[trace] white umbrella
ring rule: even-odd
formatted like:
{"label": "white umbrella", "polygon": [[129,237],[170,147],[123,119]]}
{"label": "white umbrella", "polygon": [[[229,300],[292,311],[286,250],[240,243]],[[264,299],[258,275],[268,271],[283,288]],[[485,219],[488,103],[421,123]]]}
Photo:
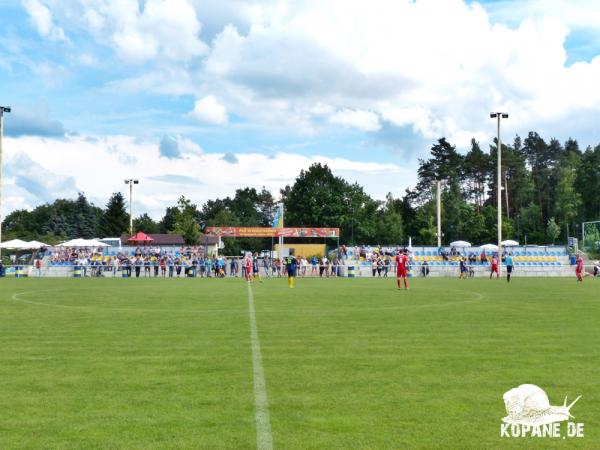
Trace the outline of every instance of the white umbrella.
{"label": "white umbrella", "polygon": [[0,248],[7,249],[26,249],[31,247],[28,247],[28,243],[22,240],[18,239],[14,239],[2,243],[1,245],[0,243]]}
{"label": "white umbrella", "polygon": [[76,247],[80,240],[81,239],[74,239],[58,244],[58,247]]}
{"label": "white umbrella", "polygon": [[60,247],[105,247],[109,245],[94,239],[86,239],[78,238],[74,239],[65,242],[58,245]]}
{"label": "white umbrella", "polygon": [[458,240],[460,241],[455,241],[450,243],[450,246],[453,247],[471,247],[471,243],[470,243],[466,241],[462,241]]}
{"label": "white umbrella", "polygon": [[49,245],[42,242],[36,241],[34,241],[36,240],[25,243],[27,244],[29,249],[39,249],[43,247],[49,247]]}
{"label": "white umbrella", "polygon": [[496,251],[498,250],[498,246],[490,243],[491,244],[486,244],[479,247],[482,249],[492,251]]}
{"label": "white umbrella", "polygon": [[501,245],[504,246],[508,247],[519,246],[519,242],[512,240],[506,240],[501,242]]}

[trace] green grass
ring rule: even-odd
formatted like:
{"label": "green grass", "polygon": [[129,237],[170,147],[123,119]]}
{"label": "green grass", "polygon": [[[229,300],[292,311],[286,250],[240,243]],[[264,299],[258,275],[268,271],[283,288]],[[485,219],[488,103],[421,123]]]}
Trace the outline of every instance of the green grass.
{"label": "green grass", "polygon": [[[275,448],[600,448],[600,284],[591,279],[578,286],[573,279],[517,279],[509,286],[504,281],[440,279],[412,280],[410,292],[397,292],[394,280],[300,279],[290,291],[283,279],[252,284]],[[0,281],[0,448],[116,448],[139,449],[166,448],[255,448],[256,440],[252,360],[247,289],[240,280],[4,279]],[[523,383],[537,384],[547,392],[553,405],[583,395],[572,411],[577,421],[586,422],[584,439],[500,439],[500,419],[506,415],[501,394]]]}

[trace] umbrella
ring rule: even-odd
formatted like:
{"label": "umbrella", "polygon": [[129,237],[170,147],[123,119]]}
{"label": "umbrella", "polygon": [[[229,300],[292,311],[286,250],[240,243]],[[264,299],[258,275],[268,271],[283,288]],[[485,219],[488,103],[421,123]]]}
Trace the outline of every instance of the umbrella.
{"label": "umbrella", "polygon": [[109,245],[94,239],[88,239],[76,238],[58,245],[60,247],[106,247]]}
{"label": "umbrella", "polygon": [[508,247],[519,246],[519,242],[512,240],[506,240],[501,242],[501,245],[504,246]]}
{"label": "umbrella", "polygon": [[142,232],[138,232],[133,236],[128,239],[128,242],[133,242],[144,243],[146,244],[154,241],[154,239],[146,234]]}
{"label": "umbrella", "polygon": [[450,246],[453,247],[471,247],[471,243],[470,243],[466,241],[462,241],[458,240],[460,241],[455,241],[450,243]]}
{"label": "umbrella", "polygon": [[18,239],[13,239],[0,244],[0,248],[7,249],[28,249],[28,243],[22,240]]}
{"label": "umbrella", "polygon": [[490,243],[491,244],[487,244],[480,246],[481,249],[486,250],[492,251],[496,251],[498,250],[498,246]]}
{"label": "umbrella", "polygon": [[43,247],[49,247],[49,245],[42,242],[36,241],[35,240],[33,241],[27,242],[28,247],[26,248],[33,249],[39,249]]}

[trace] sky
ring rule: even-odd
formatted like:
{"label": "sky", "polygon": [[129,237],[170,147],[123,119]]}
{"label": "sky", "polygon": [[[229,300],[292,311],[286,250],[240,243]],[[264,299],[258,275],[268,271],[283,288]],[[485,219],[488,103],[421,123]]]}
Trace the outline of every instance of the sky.
{"label": "sky", "polygon": [[511,116],[501,124],[504,141],[535,130],[545,138],[576,138],[583,148],[600,144],[600,3],[596,0],[510,0],[488,1],[440,0],[270,0],[4,0],[0,1],[0,105],[13,107],[4,117],[3,194],[2,213],[31,208],[58,198],[73,198],[82,190],[97,206],[103,206],[112,192],[129,193],[123,179],[139,178],[134,195],[134,216],[146,212],[157,219],[184,194],[199,206],[209,199],[233,195],[237,187],[265,187],[275,194],[315,161],[328,164],[335,174],[362,185],[371,196],[382,200],[389,191],[396,197],[415,184],[419,158],[426,158],[432,144],[443,135],[462,152],[467,151],[473,137],[485,148],[497,132],[489,111],[507,111]]}

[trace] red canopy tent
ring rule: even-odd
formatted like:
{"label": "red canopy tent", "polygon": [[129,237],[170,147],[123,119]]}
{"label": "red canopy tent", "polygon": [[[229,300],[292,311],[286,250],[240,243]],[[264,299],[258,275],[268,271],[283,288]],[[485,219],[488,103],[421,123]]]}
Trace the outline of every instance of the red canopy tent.
{"label": "red canopy tent", "polygon": [[133,236],[128,239],[128,242],[132,242],[144,244],[148,244],[154,241],[154,239],[146,234],[142,232],[138,232]]}

